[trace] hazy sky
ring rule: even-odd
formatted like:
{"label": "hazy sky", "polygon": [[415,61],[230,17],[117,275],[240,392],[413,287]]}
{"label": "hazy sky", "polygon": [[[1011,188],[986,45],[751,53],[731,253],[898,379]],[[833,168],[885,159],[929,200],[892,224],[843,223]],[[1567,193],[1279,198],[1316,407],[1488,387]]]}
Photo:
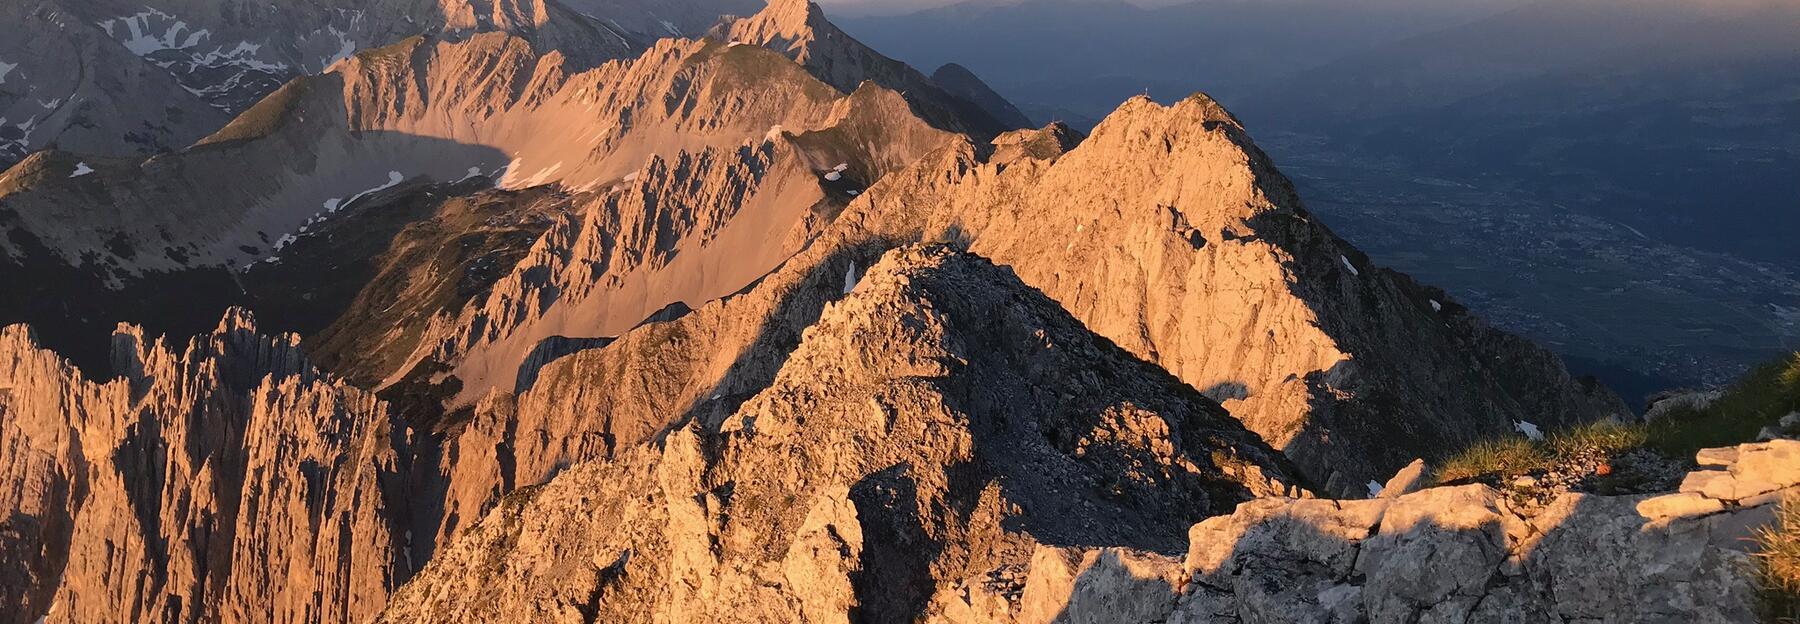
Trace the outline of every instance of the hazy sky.
{"label": "hazy sky", "polygon": [[[829,11],[842,14],[864,15],[869,14],[898,14],[920,9],[960,3],[967,0],[813,0]],[[1194,0],[1126,0],[1134,4],[1147,7],[1164,6],[1189,2]],[[997,4],[1008,0],[990,0]],[[1010,0],[1014,3],[1023,2],[1029,0]]]}
{"label": "hazy sky", "polygon": [[[973,1],[994,4],[1019,4],[1032,0],[813,0],[832,13],[842,15],[885,15],[906,13],[924,8],[936,7]],[[1352,0],[1358,2],[1395,4],[1422,3],[1452,3],[1467,6],[1491,6],[1497,9],[1524,4],[1532,0]],[[1202,0],[1124,0],[1129,3],[1144,7],[1157,7],[1196,2]],[[1704,0],[1713,3],[1748,4],[1788,1],[1784,0]],[[1690,0],[1644,0],[1665,3],[1686,2]],[[1259,0],[1234,0],[1241,2],[1254,2]],[[1087,0],[1097,2],[1116,0]]]}

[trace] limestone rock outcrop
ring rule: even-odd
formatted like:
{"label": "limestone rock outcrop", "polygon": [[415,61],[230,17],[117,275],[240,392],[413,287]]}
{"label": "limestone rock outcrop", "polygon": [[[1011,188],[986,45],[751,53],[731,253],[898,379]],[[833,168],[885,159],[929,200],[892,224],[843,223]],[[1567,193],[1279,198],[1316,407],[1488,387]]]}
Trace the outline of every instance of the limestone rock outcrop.
{"label": "limestone rock outcrop", "polygon": [[24,326],[0,329],[0,484],[0,502],[8,511],[2,536],[6,552],[25,555],[5,564],[0,620],[26,622],[48,615],[57,622],[359,622],[384,604],[387,592],[411,575],[407,528],[396,521],[409,501],[400,482],[408,466],[399,449],[405,438],[373,396],[316,372],[300,352],[298,336],[261,337],[247,313],[232,311],[213,332],[182,344],[149,337],[136,327],[122,326],[112,339],[119,379],[92,381],[59,357],[38,347]]}
{"label": "limestone rock outcrop", "polygon": [[1037,545],[1116,545],[1178,553],[1186,525],[1254,497],[1297,492],[1281,457],[1199,393],[1083,329],[1076,320],[998,266],[942,247],[910,247],[888,253],[841,300],[830,303],[766,387],[718,423],[693,420],[611,461],[576,464],[542,486],[521,487],[449,544],[394,600],[381,621],[837,621],[859,616],[885,621],[965,615],[1011,608]]}
{"label": "limestone rock outcrop", "polygon": [[1429,489],[1392,499],[1332,501],[1264,499],[1245,504],[1234,513],[1194,525],[1186,558],[1178,559],[1116,549],[1055,549],[1037,557],[1055,564],[1031,571],[1026,585],[1047,590],[1025,593],[1025,613],[1064,613],[1056,622],[1113,622],[1122,607],[1145,616],[1131,620],[1189,623],[1287,622],[1667,622],[1726,623],[1755,621],[1756,588],[1748,573],[1754,530],[1771,522],[1775,501],[1800,494],[1800,442],[1785,441],[1701,452],[1702,469],[1692,473],[1677,493],[1612,497],[1570,492],[1541,507],[1517,508],[1492,489],[1478,485]]}

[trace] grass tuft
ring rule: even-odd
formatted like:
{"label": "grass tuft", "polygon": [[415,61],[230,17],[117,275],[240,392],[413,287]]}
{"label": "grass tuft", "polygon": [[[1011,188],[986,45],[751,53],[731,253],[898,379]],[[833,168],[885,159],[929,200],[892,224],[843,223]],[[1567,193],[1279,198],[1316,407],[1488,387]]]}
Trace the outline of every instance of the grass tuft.
{"label": "grass tuft", "polygon": [[1436,469],[1437,482],[1446,483],[1486,476],[1497,476],[1506,479],[1550,466],[1553,458],[1542,447],[1525,438],[1506,438],[1480,442],[1461,453],[1445,460]]}
{"label": "grass tuft", "polygon": [[1758,583],[1763,621],[1769,624],[1800,624],[1800,497],[1789,497],[1780,504],[1775,523],[1760,530],[1755,538],[1759,548],[1755,559],[1755,577]]}
{"label": "grass tuft", "polygon": [[1800,408],[1800,353],[1791,357],[1756,368],[1726,390],[1720,398],[1706,409],[1677,411],[1648,425],[1649,446],[1671,457],[1690,457],[1700,449],[1729,446],[1754,441],[1763,428],[1774,425],[1784,416]]}
{"label": "grass tuft", "polygon": [[1613,457],[1630,450],[1643,447],[1648,441],[1648,432],[1643,426],[1623,424],[1611,421],[1599,421],[1552,434],[1546,441],[1538,442],[1522,437],[1511,437],[1481,442],[1458,454],[1442,461],[1436,470],[1436,482],[1443,483],[1480,478],[1497,478],[1502,481],[1584,459]]}
{"label": "grass tuft", "polygon": [[1649,433],[1646,427],[1639,425],[1629,425],[1610,420],[1605,420],[1583,425],[1553,434],[1547,442],[1551,454],[1558,458],[1573,458],[1583,454],[1595,453],[1609,457],[1634,449],[1643,447],[1649,440]]}

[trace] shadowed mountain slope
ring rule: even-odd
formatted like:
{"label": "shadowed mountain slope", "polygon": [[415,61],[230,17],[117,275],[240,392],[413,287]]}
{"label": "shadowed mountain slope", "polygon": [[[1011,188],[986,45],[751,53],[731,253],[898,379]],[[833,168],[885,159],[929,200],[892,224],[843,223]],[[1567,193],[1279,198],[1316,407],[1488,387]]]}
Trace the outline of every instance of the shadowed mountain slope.
{"label": "shadowed mountain slope", "polygon": [[[1198,393],[1081,328],[1079,323],[1002,268],[940,247],[897,249],[875,264],[842,300],[828,305],[768,386],[713,428],[696,422],[606,464],[580,464],[545,485],[518,491],[439,555],[382,616],[384,621],[650,621],[789,621],[841,618],[846,611],[898,622],[955,608],[972,593],[995,597],[1018,589],[981,578],[1027,565],[1034,544],[1119,544],[1179,550],[1186,518],[1220,513],[1249,496],[1290,491],[1279,456]],[[584,562],[554,575],[532,562],[548,560]]]}

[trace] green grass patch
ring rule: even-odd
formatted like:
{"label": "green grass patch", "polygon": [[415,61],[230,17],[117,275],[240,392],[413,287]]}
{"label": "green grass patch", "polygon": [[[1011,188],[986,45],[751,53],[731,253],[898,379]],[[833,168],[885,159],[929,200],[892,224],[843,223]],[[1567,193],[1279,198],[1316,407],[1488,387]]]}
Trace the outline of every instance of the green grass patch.
{"label": "green grass patch", "polygon": [[1495,477],[1502,481],[1576,461],[1585,457],[1609,458],[1646,445],[1647,433],[1644,427],[1608,421],[1600,421],[1553,433],[1544,440],[1534,441],[1521,436],[1481,442],[1440,462],[1436,469],[1436,481],[1442,483]]}
{"label": "green grass patch", "polygon": [[1800,498],[1790,497],[1779,506],[1775,523],[1760,530],[1756,537],[1757,547],[1754,576],[1758,584],[1762,620],[1769,624],[1800,624]]}
{"label": "green grass patch", "polygon": [[1676,457],[1691,457],[1700,449],[1736,445],[1754,440],[1763,428],[1775,425],[1783,416],[1800,409],[1800,354],[1758,367],[1727,389],[1717,401],[1703,410],[1679,410],[1648,425],[1649,446],[1665,454]]}
{"label": "green grass patch", "polygon": [[1543,444],[1555,458],[1572,458],[1584,453],[1597,453],[1608,457],[1645,446],[1649,439],[1649,432],[1645,426],[1624,424],[1608,420],[1588,424],[1555,433]]}
{"label": "green grass patch", "polygon": [[1479,442],[1462,452],[1440,462],[1435,471],[1438,483],[1445,483],[1485,477],[1496,477],[1507,479],[1551,466],[1554,459],[1544,446],[1524,438],[1520,437]]}
{"label": "green grass patch", "polygon": [[1721,397],[1705,409],[1676,411],[1648,424],[1624,424],[1606,420],[1552,433],[1545,441],[1532,441],[1520,436],[1484,441],[1439,462],[1435,468],[1436,483],[1489,479],[1505,480],[1562,465],[1595,459],[1609,460],[1634,449],[1647,449],[1674,460],[1688,462],[1700,449],[1733,446],[1754,441],[1763,428],[1776,425],[1785,415],[1800,410],[1800,353],[1759,367],[1724,391]]}

